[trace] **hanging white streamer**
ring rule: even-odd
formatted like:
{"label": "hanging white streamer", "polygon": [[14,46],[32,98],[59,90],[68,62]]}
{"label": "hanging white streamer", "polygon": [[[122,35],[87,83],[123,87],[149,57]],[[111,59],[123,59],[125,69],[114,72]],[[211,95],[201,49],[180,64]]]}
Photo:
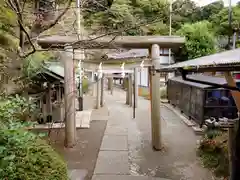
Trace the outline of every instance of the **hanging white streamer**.
{"label": "hanging white streamer", "polygon": [[143,60],[140,65],[141,68],[140,71],[143,71],[144,65],[144,60]]}
{"label": "hanging white streamer", "polygon": [[121,75],[123,79],[125,76],[125,71],[124,67],[125,63],[124,62],[121,66],[122,71]]}
{"label": "hanging white streamer", "polygon": [[98,69],[99,77],[100,78],[102,78],[103,71],[102,70],[102,61],[99,65]]}

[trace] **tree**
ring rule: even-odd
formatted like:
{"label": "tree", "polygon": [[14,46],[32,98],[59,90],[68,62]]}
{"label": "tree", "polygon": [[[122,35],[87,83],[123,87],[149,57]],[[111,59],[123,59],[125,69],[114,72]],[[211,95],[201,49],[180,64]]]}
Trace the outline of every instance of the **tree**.
{"label": "tree", "polygon": [[202,7],[200,10],[201,10],[200,14],[201,16],[201,20],[207,20],[214,15],[218,14],[224,7],[224,2],[221,0],[214,2]]}
{"label": "tree", "polygon": [[[229,29],[228,12],[228,8],[223,8],[219,13],[212,16],[210,20],[211,20],[215,28],[218,35],[222,35],[224,36],[229,34]],[[232,27],[233,29],[231,31],[235,28],[240,28],[240,7],[238,6],[236,6],[232,8]]]}
{"label": "tree", "polygon": [[173,2],[172,7],[173,12],[172,13],[172,26],[174,29],[178,29],[185,23],[193,23],[200,19],[199,18],[197,14],[198,13],[200,8],[198,7],[194,1],[188,0],[177,0]]}
{"label": "tree", "polygon": [[186,42],[179,55],[181,58],[181,60],[186,60],[195,58],[208,55],[216,52],[215,40],[213,31],[211,23],[207,21],[201,21],[203,22],[199,22],[192,24],[187,24],[183,25],[181,29],[176,34],[181,35],[186,37]]}

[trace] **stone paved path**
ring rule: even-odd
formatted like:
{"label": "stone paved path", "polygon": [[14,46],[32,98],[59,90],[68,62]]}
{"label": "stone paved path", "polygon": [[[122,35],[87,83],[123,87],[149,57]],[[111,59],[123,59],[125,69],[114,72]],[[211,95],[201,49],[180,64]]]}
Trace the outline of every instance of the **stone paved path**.
{"label": "stone paved path", "polygon": [[152,150],[151,146],[150,115],[149,111],[150,107],[149,101],[139,97],[136,119],[132,119],[132,110],[129,106],[125,105],[125,91],[114,89],[113,95],[110,95],[107,91],[105,94],[105,98],[107,106],[109,109],[109,118],[102,142],[99,153],[92,180],[213,180],[212,173],[202,167],[196,155],[196,141],[200,138],[193,133],[192,129],[188,127],[171,111],[165,107],[161,107],[162,125],[162,132],[164,147],[163,151],[157,152]]}

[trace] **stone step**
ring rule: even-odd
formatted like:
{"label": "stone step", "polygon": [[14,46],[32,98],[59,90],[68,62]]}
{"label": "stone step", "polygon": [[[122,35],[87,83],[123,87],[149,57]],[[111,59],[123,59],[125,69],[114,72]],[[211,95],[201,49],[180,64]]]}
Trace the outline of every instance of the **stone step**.
{"label": "stone step", "polygon": [[78,127],[85,128],[90,128],[90,124],[91,118],[92,110],[84,110],[82,111],[77,111],[76,114],[76,125],[78,129]]}
{"label": "stone step", "polygon": [[92,180],[170,180],[170,179],[155,177],[144,176],[140,176],[124,175],[94,175],[92,178]]}
{"label": "stone step", "polygon": [[[76,128],[90,128],[90,126],[92,110],[85,110],[83,111],[77,111],[76,114]],[[39,124],[32,126],[34,127],[30,127],[27,129],[60,129],[65,128],[65,124],[64,122],[60,122],[58,123],[53,123]]]}
{"label": "stone step", "polygon": [[88,173],[88,171],[84,169],[73,169],[68,171],[69,175],[69,179],[72,180],[85,180]]}

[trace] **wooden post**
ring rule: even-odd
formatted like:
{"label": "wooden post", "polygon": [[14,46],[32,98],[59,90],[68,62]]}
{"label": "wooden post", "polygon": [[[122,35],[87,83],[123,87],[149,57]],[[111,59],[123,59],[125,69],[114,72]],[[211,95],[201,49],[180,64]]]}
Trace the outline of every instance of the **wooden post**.
{"label": "wooden post", "polygon": [[126,104],[129,105],[129,87],[128,80],[129,82],[128,78],[125,78],[126,90]]}
{"label": "wooden post", "polygon": [[95,96],[95,89],[94,76],[94,72],[92,70],[91,83],[92,84],[91,87],[92,94],[90,95]]}
{"label": "wooden post", "polygon": [[57,92],[56,90],[57,96],[57,101],[59,105],[58,109],[59,107],[59,111],[58,112],[60,113],[58,117],[59,117],[59,121],[62,122],[63,121],[62,110],[62,104],[61,89],[61,84],[59,83],[57,87]]}
{"label": "wooden post", "polygon": [[52,119],[51,120],[52,112],[52,107],[51,94],[52,90],[51,92],[51,83],[48,83],[48,89],[46,98],[46,102],[47,114],[47,120],[49,123]]}
{"label": "wooden post", "polygon": [[108,80],[108,89],[110,92],[111,88],[111,77],[109,77]]}
{"label": "wooden post", "polygon": [[110,78],[110,83],[111,95],[113,95],[113,77]]}
{"label": "wooden post", "polygon": [[134,105],[135,103],[135,108],[137,108],[138,104],[138,69],[136,68],[134,68],[134,90],[135,98],[134,98],[135,100]]}
{"label": "wooden post", "polygon": [[76,143],[76,132],[75,113],[75,89],[74,84],[75,86],[74,71],[73,51],[71,48],[72,47],[66,47],[65,51],[66,57],[66,59],[64,59],[64,86],[65,106],[65,146],[68,147],[73,147]]}
{"label": "wooden post", "polygon": [[104,105],[104,75],[103,73],[101,80],[101,95],[100,104],[102,108]]}
{"label": "wooden post", "polygon": [[128,90],[129,96],[128,94],[129,100],[129,105],[132,106],[133,105],[132,98],[133,92],[132,79],[132,74],[129,74],[128,85]]}
{"label": "wooden post", "polygon": [[[229,129],[229,166],[230,176],[230,180],[238,180],[240,176],[240,131],[239,127],[240,123],[238,121],[235,125],[235,129]],[[236,91],[231,91],[231,93],[233,97],[238,110],[239,113],[240,111],[240,92]],[[232,76],[230,72],[225,72],[224,75],[227,82],[229,86],[231,86],[236,87],[236,83]]]}
{"label": "wooden post", "polygon": [[[159,91],[160,85],[160,73],[155,73],[155,70],[153,69],[151,71],[151,80],[152,80],[150,85],[151,87],[151,115],[152,135],[152,145],[155,150],[161,150],[162,148],[161,137],[161,133],[160,128],[161,130],[160,107],[160,89]],[[157,44],[153,44],[155,45],[152,45],[151,54],[153,68],[157,68],[160,64],[160,54],[159,47]]]}

